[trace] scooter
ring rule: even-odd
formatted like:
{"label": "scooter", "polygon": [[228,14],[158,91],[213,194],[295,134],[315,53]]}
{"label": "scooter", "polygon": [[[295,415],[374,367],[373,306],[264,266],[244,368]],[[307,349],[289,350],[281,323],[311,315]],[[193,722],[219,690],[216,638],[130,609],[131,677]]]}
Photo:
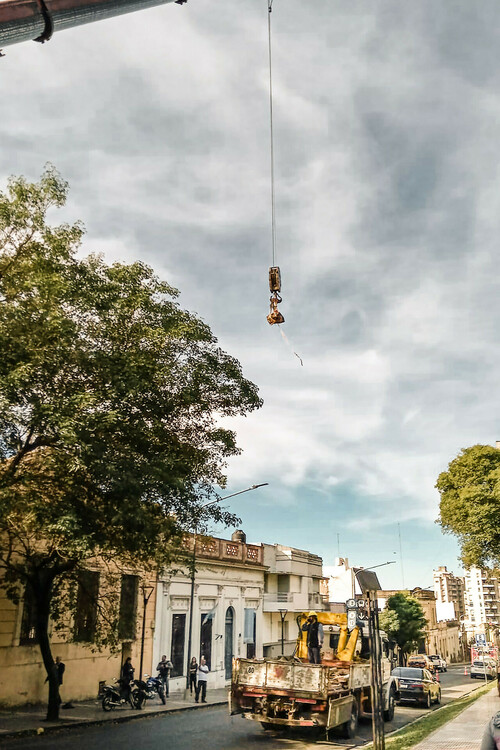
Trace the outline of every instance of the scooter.
{"label": "scooter", "polygon": [[155,678],[147,674],[145,674],[146,681],[142,680],[134,680],[140,692],[144,696],[144,700],[150,700],[154,698],[158,695],[163,704],[166,705],[166,697],[163,681],[158,677]]}
{"label": "scooter", "polygon": [[102,702],[101,704],[104,711],[110,711],[116,708],[125,706],[129,703],[132,708],[139,709],[143,707],[145,701],[145,697],[136,685],[135,681],[131,681],[128,686],[124,686],[121,679],[115,679],[113,683],[105,685],[102,691]]}

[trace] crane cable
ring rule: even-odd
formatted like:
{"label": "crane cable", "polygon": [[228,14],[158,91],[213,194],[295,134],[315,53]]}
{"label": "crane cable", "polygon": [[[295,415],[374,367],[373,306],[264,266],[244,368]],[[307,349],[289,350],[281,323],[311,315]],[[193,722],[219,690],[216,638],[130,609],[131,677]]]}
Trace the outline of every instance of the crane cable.
{"label": "crane cable", "polygon": [[268,46],[269,68],[269,95],[270,117],[270,146],[271,168],[271,198],[272,232],[272,267],[276,266],[276,227],[275,204],[275,186],[274,163],[274,140],[273,117],[273,98],[272,75],[272,46],[271,23],[271,17],[273,0],[268,0]]}

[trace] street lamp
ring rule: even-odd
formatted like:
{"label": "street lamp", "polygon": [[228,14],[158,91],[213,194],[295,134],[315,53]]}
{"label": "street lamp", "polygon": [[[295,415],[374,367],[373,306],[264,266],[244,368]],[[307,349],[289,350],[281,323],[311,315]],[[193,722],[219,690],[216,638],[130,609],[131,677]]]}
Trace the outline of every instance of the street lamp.
{"label": "street lamp", "polygon": [[146,610],[149,600],[154,591],[154,586],[145,586],[144,581],[142,585],[143,601],[143,616],[142,627],[141,648],[140,661],[139,678],[142,679],[143,675],[142,673],[143,667],[144,645],[145,637]]}
{"label": "street lamp", "polygon": [[191,657],[192,639],[193,613],[195,584],[196,567],[196,546],[198,530],[198,525],[202,511],[206,508],[215,504],[226,500],[230,498],[268,485],[267,481],[266,483],[255,484],[241,491],[235,492],[223,497],[219,497],[201,506],[197,509],[197,513],[193,536],[193,552],[191,562],[191,569],[190,573],[191,581],[190,604],[188,635],[188,648],[186,676],[186,696],[189,689],[189,665]]}
{"label": "street lamp", "polygon": [[281,620],[281,654],[283,657],[284,653],[284,623],[288,610],[284,609],[278,609],[279,612]]}

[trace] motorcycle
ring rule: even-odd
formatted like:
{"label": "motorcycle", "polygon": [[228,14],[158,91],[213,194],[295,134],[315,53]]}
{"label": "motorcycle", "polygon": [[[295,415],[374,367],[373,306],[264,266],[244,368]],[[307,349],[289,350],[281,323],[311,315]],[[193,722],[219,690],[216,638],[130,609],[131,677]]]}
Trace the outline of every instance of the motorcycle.
{"label": "motorcycle", "polygon": [[141,709],[144,704],[145,698],[142,693],[138,688],[135,681],[131,681],[127,689],[119,679],[115,679],[113,684],[108,684],[104,686],[102,692],[99,696],[102,700],[101,704],[104,711],[110,711],[118,707],[122,707],[128,704],[133,708],[137,709]]}
{"label": "motorcycle", "polygon": [[145,674],[146,681],[142,680],[134,680],[137,686],[139,691],[143,697],[143,700],[150,700],[154,698],[158,695],[163,704],[166,705],[166,696],[163,681],[158,677],[155,678],[147,674]]}

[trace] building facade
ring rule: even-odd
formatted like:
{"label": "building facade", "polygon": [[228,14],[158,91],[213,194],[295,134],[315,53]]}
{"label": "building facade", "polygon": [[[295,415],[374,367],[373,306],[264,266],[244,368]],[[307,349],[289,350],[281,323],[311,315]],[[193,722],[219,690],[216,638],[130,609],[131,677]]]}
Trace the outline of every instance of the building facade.
{"label": "building facade", "polygon": [[263,622],[264,631],[263,638],[263,655],[270,658],[279,656],[282,652],[286,655],[292,654],[296,645],[298,631],[296,618],[300,613],[325,609],[323,594],[321,590],[323,582],[322,558],[307,551],[278,544],[272,545],[264,544],[265,584],[263,606],[264,615]]}
{"label": "building facade", "polygon": [[[186,674],[191,657],[195,656],[199,664],[202,654],[206,659],[210,670],[209,687],[224,687],[230,682],[233,656],[262,657],[264,570],[262,545],[247,544],[244,532],[235,532],[230,540],[208,537],[197,537],[193,595],[191,603],[192,571],[187,567],[181,568],[174,573],[164,573],[158,581],[153,656],[153,668],[165,653],[173,664],[170,680],[170,691],[179,693],[186,688]],[[191,537],[188,544],[192,553],[195,538]]]}
{"label": "building facade", "polygon": [[464,619],[466,615],[465,606],[465,581],[463,577],[456,576],[451,572],[448,571],[446,566],[441,566],[433,571],[434,589],[436,596],[438,621],[443,620],[456,620],[460,621]]}
{"label": "building facade", "polygon": [[[63,627],[51,628],[52,657],[60,656],[66,667],[61,695],[64,702],[96,698],[100,682],[119,677],[122,663],[129,655],[138,675],[142,651],[144,669],[151,667],[156,589],[156,578],[143,578],[133,571],[117,574],[115,580],[119,611],[119,629],[120,645],[117,651],[106,649],[98,651],[93,650],[95,631],[98,624],[98,600],[109,592],[109,583],[98,564],[84,572],[78,584],[74,611],[68,611]],[[34,605],[27,591],[23,592],[19,604],[14,604],[0,591],[0,706],[13,706],[47,702],[48,696],[46,673],[35,633],[34,620]]]}
{"label": "building facade", "polygon": [[498,579],[477,567],[473,566],[465,574],[465,626],[470,638],[481,633],[486,633],[488,641],[492,641],[500,626],[500,592]]}

